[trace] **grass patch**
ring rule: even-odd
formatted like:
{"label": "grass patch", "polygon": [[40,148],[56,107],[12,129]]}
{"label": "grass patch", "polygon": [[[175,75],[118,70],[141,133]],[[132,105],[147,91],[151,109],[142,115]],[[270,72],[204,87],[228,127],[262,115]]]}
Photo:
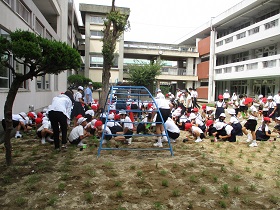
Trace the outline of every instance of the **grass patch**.
{"label": "grass patch", "polygon": [[179,197],[180,195],[180,191],[177,189],[176,189],[172,191],[172,196],[175,197]]}
{"label": "grass patch", "polygon": [[159,174],[164,176],[168,173],[167,172],[166,170],[162,170],[158,173],[161,173]]}
{"label": "grass patch", "polygon": [[162,186],[167,187],[169,186],[169,184],[168,180],[162,180]]}
{"label": "grass patch", "polygon": [[87,203],[91,203],[93,200],[93,194],[90,192],[85,192],[84,194],[84,198]]}
{"label": "grass patch", "polygon": [[19,207],[23,207],[26,203],[27,205],[28,200],[26,198],[19,196],[21,197],[17,197],[15,200],[15,204]]}
{"label": "grass patch", "polygon": [[122,198],[123,196],[123,191],[117,191],[116,194],[117,199],[118,198]]}
{"label": "grass patch", "polygon": [[228,184],[223,184],[221,187],[220,191],[223,196],[226,197],[229,195],[229,188]]}

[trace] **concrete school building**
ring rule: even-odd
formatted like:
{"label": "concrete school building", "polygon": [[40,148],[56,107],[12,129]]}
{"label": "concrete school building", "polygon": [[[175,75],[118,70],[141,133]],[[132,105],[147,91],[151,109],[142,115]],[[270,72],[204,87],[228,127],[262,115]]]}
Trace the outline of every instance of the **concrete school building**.
{"label": "concrete school building", "polygon": [[202,89],[208,93],[208,102],[212,102],[216,100],[218,95],[223,93],[227,88],[232,96],[234,92],[237,94],[245,94],[251,97],[256,97],[260,94],[267,96],[276,94],[280,88],[280,0],[244,0],[216,17],[212,18],[206,23],[189,34],[179,44],[196,44],[199,54],[199,58],[197,64],[197,74],[199,82],[205,85],[196,88],[198,91]]}
{"label": "concrete school building", "polygon": [[[60,40],[67,43],[72,47],[77,48],[80,35],[78,30],[77,11],[75,8],[72,0],[0,0],[0,36],[9,36],[9,33],[17,29],[28,30],[48,39]],[[29,106],[35,109],[40,109],[47,106],[51,103],[53,97],[63,92],[67,89],[67,77],[73,73],[69,70],[57,75],[46,75],[42,77],[38,77],[31,80],[26,81],[19,90],[14,103],[13,109],[13,113],[25,112],[29,111]],[[2,66],[0,66],[0,107],[3,109],[7,94],[13,78],[10,71]],[[11,58],[10,63],[19,73],[24,71],[24,66]],[[3,110],[0,114],[1,120],[4,116]]]}

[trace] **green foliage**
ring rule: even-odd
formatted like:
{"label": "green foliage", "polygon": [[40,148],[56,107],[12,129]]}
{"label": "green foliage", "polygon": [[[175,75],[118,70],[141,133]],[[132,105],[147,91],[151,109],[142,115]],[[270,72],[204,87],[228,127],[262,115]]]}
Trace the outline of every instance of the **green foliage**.
{"label": "green foliage", "polygon": [[156,79],[157,76],[160,75],[161,71],[160,70],[162,66],[161,62],[146,64],[140,61],[136,61],[135,64],[132,64],[128,66],[129,71],[128,73],[129,77],[128,80],[132,82],[134,85],[139,86],[148,86],[152,84],[153,84]]}
{"label": "green foliage", "polygon": [[99,82],[94,82],[90,79],[86,77],[82,76],[84,75],[75,74],[74,75],[70,75],[67,79],[68,83],[69,83],[71,88],[77,88],[79,86],[83,86],[83,87],[87,86],[89,82],[92,82],[93,89],[98,89],[102,87],[102,84]]}
{"label": "green foliage", "polygon": [[[13,55],[14,59],[23,63],[29,67],[28,77],[26,79],[47,74],[58,74],[63,71],[67,69],[75,69],[79,68],[81,64],[81,60],[80,55],[77,50],[73,48],[65,43],[59,41],[53,40],[49,40],[45,38],[40,37],[33,33],[28,31],[17,30],[17,31],[10,33],[10,40],[5,37],[0,37],[0,54],[1,58],[7,58],[7,56]],[[8,65],[8,60],[1,59],[2,64],[12,70],[13,67]],[[14,75],[19,76],[21,75],[16,74],[13,70]]]}

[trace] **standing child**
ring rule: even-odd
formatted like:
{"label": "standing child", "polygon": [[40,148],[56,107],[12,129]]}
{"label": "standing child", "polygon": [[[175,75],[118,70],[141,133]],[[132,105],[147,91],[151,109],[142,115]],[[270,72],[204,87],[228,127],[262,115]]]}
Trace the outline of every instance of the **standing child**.
{"label": "standing child", "polygon": [[[247,134],[247,142],[253,142],[248,146],[252,147],[256,147],[258,146],[256,140],[256,133],[255,131],[257,123],[258,112],[254,105],[253,104],[253,99],[251,98],[246,98],[244,102],[244,103],[248,108],[248,114],[249,114],[247,122],[245,123],[243,128],[242,129],[243,132],[246,136]],[[249,131],[246,130],[250,130],[251,134],[247,132]]]}
{"label": "standing child", "polygon": [[223,95],[219,95],[218,97],[218,101],[216,101],[215,106],[216,109],[215,114],[215,119],[218,119],[221,113],[224,113],[224,110],[227,106],[223,99]]}
{"label": "standing child", "polygon": [[268,113],[268,117],[274,120],[275,118],[275,113],[277,109],[277,106],[275,102],[274,103],[273,98],[272,96],[268,96],[268,109],[269,107]]}
{"label": "standing child", "polygon": [[73,119],[74,117],[74,128],[77,124],[77,117],[80,113],[83,116],[85,116],[85,111],[83,105],[85,105],[84,101],[83,100],[83,87],[81,86],[79,86],[76,93],[74,95],[74,103],[73,108],[71,114],[71,118]]}
{"label": "standing child", "polygon": [[263,117],[268,117],[268,113],[269,109],[268,104],[269,106],[267,99],[268,98],[263,98],[262,101],[263,108],[262,113]]}

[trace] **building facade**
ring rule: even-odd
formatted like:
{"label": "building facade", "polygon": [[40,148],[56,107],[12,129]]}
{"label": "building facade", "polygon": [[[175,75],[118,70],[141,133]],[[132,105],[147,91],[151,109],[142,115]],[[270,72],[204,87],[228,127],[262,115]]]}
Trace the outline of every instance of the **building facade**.
{"label": "building facade", "polygon": [[[1,36],[9,36],[9,33],[18,29],[31,31],[41,36],[46,38],[65,42],[75,48],[79,45],[77,41],[80,36],[78,29],[77,12],[71,0],[0,0],[0,6],[1,10],[0,15],[0,32]],[[29,107],[32,109],[39,110],[47,106],[51,103],[53,97],[67,89],[67,78],[71,73],[71,71],[66,71],[58,75],[47,75],[26,81],[19,90],[14,103],[13,110],[14,113],[25,112],[29,111]],[[0,107],[4,107],[4,105],[8,91],[12,81],[12,76],[10,71],[2,66],[0,66]],[[11,59],[10,63],[15,68],[18,73],[24,73],[24,66]],[[0,114],[1,120],[4,115],[3,110]]]}
{"label": "building facade", "polygon": [[[81,13],[82,19],[84,25],[81,30],[85,36],[84,39],[84,45],[81,45],[79,49],[82,55],[84,55],[83,59],[84,61],[84,76],[89,78],[95,82],[102,82],[103,59],[102,50],[103,43],[102,41],[103,35],[102,31],[104,28],[104,19],[111,9],[111,6],[106,6],[87,4],[80,4],[79,8]],[[123,82],[123,63],[124,55],[123,51],[124,47],[124,35],[122,34],[117,41],[116,46],[114,57],[115,57],[114,64],[111,69],[111,78],[109,82],[110,84],[114,84],[118,82],[118,81]],[[128,15],[130,14],[130,9],[126,8],[116,7],[116,9],[122,13]]]}
{"label": "building facade", "polygon": [[208,22],[191,33],[181,44],[192,44],[196,43],[200,57],[197,63],[199,81],[204,82],[208,81],[208,102],[215,101],[218,94],[222,94],[227,89],[233,94],[245,94],[252,97],[255,97],[260,94],[267,96],[276,94],[280,88],[280,5],[280,0],[244,0]]}

